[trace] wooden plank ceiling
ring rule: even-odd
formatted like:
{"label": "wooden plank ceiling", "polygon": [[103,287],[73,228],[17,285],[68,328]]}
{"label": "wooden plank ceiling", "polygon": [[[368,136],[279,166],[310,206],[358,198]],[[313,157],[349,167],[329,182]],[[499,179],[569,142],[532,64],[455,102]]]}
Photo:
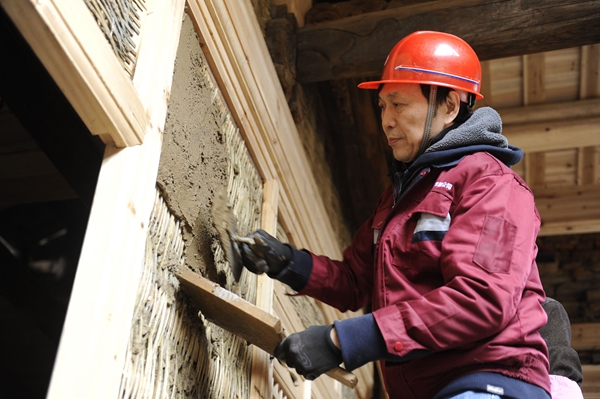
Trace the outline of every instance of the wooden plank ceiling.
{"label": "wooden plank ceiling", "polygon": [[433,29],[460,35],[472,45],[483,61],[483,78],[482,93],[486,98],[475,106],[491,106],[499,111],[504,121],[504,132],[510,143],[523,149],[526,157],[515,168],[533,190],[542,219],[542,235],[554,235],[600,232],[600,28],[600,1],[546,1],[542,2],[473,0],[431,1],[351,1],[317,4],[305,15],[306,25],[297,30],[297,79],[305,88],[317,87],[328,124],[330,162],[341,197],[345,199],[345,214],[351,230],[369,215],[378,196],[388,182],[386,176],[390,155],[379,125],[379,117],[373,94],[357,89],[358,82],[378,76],[388,51],[402,37],[415,30]]}

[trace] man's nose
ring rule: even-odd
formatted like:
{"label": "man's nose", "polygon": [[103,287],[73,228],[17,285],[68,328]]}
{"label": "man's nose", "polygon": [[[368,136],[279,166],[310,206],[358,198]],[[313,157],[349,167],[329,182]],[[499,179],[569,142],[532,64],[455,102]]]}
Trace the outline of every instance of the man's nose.
{"label": "man's nose", "polygon": [[389,111],[387,107],[383,109],[382,114],[382,125],[384,130],[387,131],[388,128],[391,128],[395,127],[396,122],[391,111]]}

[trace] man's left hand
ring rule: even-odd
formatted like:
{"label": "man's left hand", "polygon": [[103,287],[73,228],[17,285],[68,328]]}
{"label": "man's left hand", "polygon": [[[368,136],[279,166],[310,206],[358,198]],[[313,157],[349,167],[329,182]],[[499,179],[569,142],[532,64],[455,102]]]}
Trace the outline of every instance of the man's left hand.
{"label": "man's left hand", "polygon": [[323,326],[312,326],[301,332],[293,333],[277,346],[274,352],[275,357],[284,362],[290,367],[295,368],[298,373],[309,380],[314,380],[322,374],[338,366],[343,360],[341,350],[335,346],[331,338],[332,325],[327,325]]}

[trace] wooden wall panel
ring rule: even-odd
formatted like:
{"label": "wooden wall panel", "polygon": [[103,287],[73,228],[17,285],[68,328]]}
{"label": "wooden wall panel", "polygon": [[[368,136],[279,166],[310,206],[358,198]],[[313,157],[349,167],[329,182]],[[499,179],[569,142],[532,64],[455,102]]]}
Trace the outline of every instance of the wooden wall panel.
{"label": "wooden wall panel", "polygon": [[[141,50],[132,86],[144,88],[144,96],[130,99],[142,107],[144,118],[153,122],[144,124],[144,144],[120,149],[115,145],[107,145],[90,215],[87,229],[47,398],[56,399],[85,397],[114,398],[118,396],[130,334],[137,289],[140,281],[147,237],[148,221],[154,204],[156,179],[162,142],[162,130],[164,126],[176,52],[181,27],[184,4],[183,0],[155,0],[144,28],[153,32]],[[90,12],[84,8],[80,19],[85,22]],[[66,62],[65,68],[74,66],[70,62]],[[86,101],[79,106],[87,106]]]}

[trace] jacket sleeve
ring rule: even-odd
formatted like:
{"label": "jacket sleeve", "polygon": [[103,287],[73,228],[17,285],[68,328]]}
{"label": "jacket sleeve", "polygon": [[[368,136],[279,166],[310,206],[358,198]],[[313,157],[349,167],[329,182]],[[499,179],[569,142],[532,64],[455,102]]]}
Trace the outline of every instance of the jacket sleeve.
{"label": "jacket sleeve", "polygon": [[425,349],[439,351],[468,345],[495,335],[504,336],[508,342],[535,340],[534,333],[545,324],[546,318],[540,304],[545,298],[535,263],[537,249],[535,243],[540,224],[539,215],[535,207],[531,191],[515,176],[510,173],[491,173],[486,176],[455,183],[464,185],[458,197],[453,199],[451,211],[451,224],[442,241],[439,264],[443,284],[417,299],[404,301],[381,308],[374,312],[374,316],[387,345],[388,351],[403,357],[412,351]]}
{"label": "jacket sleeve", "polygon": [[308,295],[332,306],[343,312],[350,310],[355,311],[362,308],[371,302],[373,289],[374,241],[374,234],[373,225],[387,215],[392,204],[392,190],[389,186],[380,199],[375,212],[357,231],[354,236],[351,245],[344,250],[342,260],[333,260],[327,257],[311,254],[313,264],[308,282],[299,293],[303,295]]}

